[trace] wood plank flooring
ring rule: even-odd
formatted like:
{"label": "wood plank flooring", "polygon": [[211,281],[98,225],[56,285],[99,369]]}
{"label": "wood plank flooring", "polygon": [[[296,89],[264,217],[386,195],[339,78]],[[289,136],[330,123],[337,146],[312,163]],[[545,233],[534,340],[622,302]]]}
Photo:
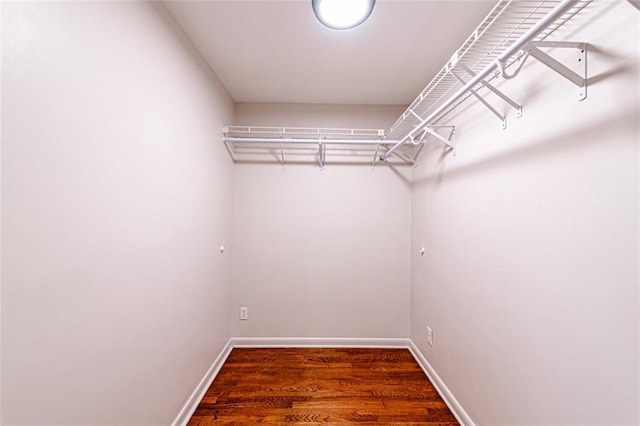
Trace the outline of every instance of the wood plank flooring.
{"label": "wood plank flooring", "polygon": [[320,424],[434,424],[447,425],[458,424],[451,413],[408,350],[404,349],[329,349],[307,348],[283,349],[236,349],[232,352],[190,420],[188,426],[204,426],[222,424]]}

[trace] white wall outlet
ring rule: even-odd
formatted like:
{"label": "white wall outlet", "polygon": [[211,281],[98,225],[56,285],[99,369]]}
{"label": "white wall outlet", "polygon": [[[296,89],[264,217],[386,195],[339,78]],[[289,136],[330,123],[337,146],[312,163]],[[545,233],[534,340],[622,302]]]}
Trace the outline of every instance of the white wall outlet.
{"label": "white wall outlet", "polygon": [[240,307],[240,320],[248,320],[248,308],[246,307]]}
{"label": "white wall outlet", "polygon": [[431,346],[433,346],[433,330],[429,327],[427,327],[427,343]]}

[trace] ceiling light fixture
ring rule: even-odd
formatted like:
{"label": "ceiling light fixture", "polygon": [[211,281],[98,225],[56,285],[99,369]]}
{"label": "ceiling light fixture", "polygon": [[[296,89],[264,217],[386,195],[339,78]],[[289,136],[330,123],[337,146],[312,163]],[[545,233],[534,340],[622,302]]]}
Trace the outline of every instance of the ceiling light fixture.
{"label": "ceiling light fixture", "polygon": [[364,22],[371,14],[375,4],[375,0],[312,0],[312,8],[318,20],[327,27],[341,30],[353,28]]}

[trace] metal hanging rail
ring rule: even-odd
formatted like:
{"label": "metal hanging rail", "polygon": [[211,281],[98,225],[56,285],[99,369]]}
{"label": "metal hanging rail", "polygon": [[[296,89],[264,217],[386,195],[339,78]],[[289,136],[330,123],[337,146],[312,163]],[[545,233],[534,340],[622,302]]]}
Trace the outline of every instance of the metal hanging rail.
{"label": "metal hanging rail", "polygon": [[[518,72],[528,53],[522,52],[529,47],[533,48],[532,42],[543,40],[588,4],[591,0],[565,0],[560,2],[546,1],[500,1],[452,58],[392,126],[389,136],[396,138],[400,141],[381,156],[380,160],[384,161],[403,145],[414,142],[414,137],[424,130],[434,124],[459,103],[471,96],[479,97],[474,88],[485,86],[495,93],[497,90],[486,81],[500,74],[507,78],[511,78],[505,70],[520,59],[521,63],[514,74]],[[459,69],[472,76],[459,90],[452,92],[462,80],[454,69]],[[498,96],[522,113],[520,106],[500,92]],[[485,105],[503,121],[503,127],[507,127],[503,117],[493,107],[480,98]],[[586,85],[586,75],[579,84]],[[485,66],[479,71],[473,71],[480,66]]]}

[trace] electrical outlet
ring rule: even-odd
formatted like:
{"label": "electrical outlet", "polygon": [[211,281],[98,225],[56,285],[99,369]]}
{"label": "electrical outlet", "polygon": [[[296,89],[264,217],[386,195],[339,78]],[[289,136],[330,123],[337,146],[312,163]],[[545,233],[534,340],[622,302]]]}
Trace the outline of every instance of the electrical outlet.
{"label": "electrical outlet", "polygon": [[433,346],[433,330],[429,327],[427,327],[427,343],[431,346]]}
{"label": "electrical outlet", "polygon": [[248,320],[248,308],[246,307],[241,307],[240,310],[240,320]]}

